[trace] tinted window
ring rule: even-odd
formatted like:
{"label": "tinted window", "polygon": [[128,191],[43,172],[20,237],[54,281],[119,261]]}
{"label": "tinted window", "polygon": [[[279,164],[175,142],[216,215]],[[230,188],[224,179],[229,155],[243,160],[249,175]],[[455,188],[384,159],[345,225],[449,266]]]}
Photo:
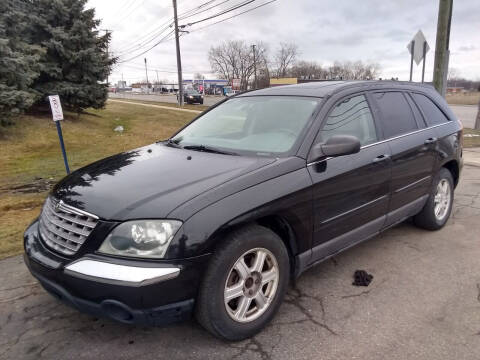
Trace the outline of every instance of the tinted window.
{"label": "tinted window", "polygon": [[418,129],[417,124],[415,120],[410,106],[401,92],[384,92],[382,93],[374,93],[374,97],[376,100],[381,111],[385,137],[388,138],[414,131]]}
{"label": "tinted window", "polygon": [[413,93],[412,95],[415,101],[418,105],[422,111],[425,116],[428,126],[431,126],[444,123],[450,120],[446,117],[443,113],[429,98],[421,94]]}
{"label": "tinted window", "polygon": [[426,126],[426,124],[422,115],[420,112],[418,107],[414,102],[409,96],[406,96],[408,103],[409,103],[412,110],[417,121],[417,125],[421,128],[425,128]]}
{"label": "tinted window", "polygon": [[362,146],[377,141],[376,131],[373,119],[367,102],[365,96],[361,95],[343,100],[334,107],[320,133],[320,140],[324,142],[333,135],[349,135],[356,136],[360,141]]}

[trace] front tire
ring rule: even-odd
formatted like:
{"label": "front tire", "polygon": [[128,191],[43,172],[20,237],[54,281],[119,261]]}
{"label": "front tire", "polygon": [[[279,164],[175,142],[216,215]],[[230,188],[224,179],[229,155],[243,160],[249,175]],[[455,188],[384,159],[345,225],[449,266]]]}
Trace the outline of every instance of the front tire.
{"label": "front tire", "polygon": [[271,230],[261,226],[254,225],[232,231],[215,251],[204,278],[197,301],[196,318],[203,327],[215,336],[227,340],[236,341],[251,337],[263,329],[275,315],[283,299],[288,285],[290,269],[288,252],[282,240]]}
{"label": "front tire", "polygon": [[453,178],[449,170],[445,168],[441,168],[435,177],[432,182],[432,186],[429,197],[422,211],[414,217],[414,221],[417,226],[429,230],[437,230],[441,228],[445,225],[449,218],[452,210],[454,197],[454,183]]}

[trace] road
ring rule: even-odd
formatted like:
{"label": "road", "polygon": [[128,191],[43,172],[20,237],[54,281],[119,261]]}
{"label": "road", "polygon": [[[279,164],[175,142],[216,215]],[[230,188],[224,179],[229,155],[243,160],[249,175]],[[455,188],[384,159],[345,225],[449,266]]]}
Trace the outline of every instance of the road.
{"label": "road", "polygon": [[[400,225],[315,267],[304,274],[290,288],[279,313],[264,331],[252,339],[234,343],[222,342],[212,337],[192,321],[163,328],[135,327],[85,315],[64,305],[46,293],[29,274],[19,256],[0,261],[0,327],[1,331],[0,359],[170,359],[370,359],[473,359],[480,359],[480,243],[477,238],[480,231],[480,167],[465,166],[460,184],[457,189],[453,216],[443,230],[435,232],[421,230],[408,223]],[[361,288],[352,286],[352,275],[356,269],[364,269],[375,276],[369,287]]]}
{"label": "road", "polygon": [[[478,108],[476,105],[449,105],[455,114],[463,123],[464,127],[473,129]],[[155,101],[159,102],[176,103],[177,101],[175,95],[157,95],[135,94],[116,94],[110,93],[108,97],[113,98],[131,99],[147,101]],[[204,105],[209,106],[213,105],[224,98],[223,96],[206,96],[204,100]]]}
{"label": "road", "polygon": [[[135,100],[150,101],[170,103],[177,103],[177,99],[175,95],[171,95],[167,94],[163,95],[149,95],[145,94],[125,93],[119,93],[115,94],[113,93],[109,93],[109,98],[116,99],[128,99]],[[211,96],[209,95],[204,97],[204,105],[209,106],[216,104],[219,101],[224,99],[226,97],[220,96]]]}

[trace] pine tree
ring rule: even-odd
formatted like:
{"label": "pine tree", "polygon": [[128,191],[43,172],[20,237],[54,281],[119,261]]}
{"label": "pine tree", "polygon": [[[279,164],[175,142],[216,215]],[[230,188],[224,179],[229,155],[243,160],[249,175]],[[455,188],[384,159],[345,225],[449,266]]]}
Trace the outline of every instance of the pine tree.
{"label": "pine tree", "polygon": [[28,109],[39,98],[40,94],[31,88],[33,81],[39,74],[39,69],[38,62],[42,54],[42,49],[38,46],[29,44],[25,35],[28,31],[28,27],[31,22],[31,18],[32,10],[30,2],[21,0],[0,0],[0,125],[4,125],[10,122],[13,115],[16,115]]}
{"label": "pine tree", "polygon": [[88,107],[101,108],[105,105],[107,97],[107,86],[104,82],[115,60],[109,59],[107,50],[110,35],[106,34],[101,37],[97,28],[100,22],[94,18],[95,14],[93,9],[85,9],[86,0],[31,0],[36,12],[30,31],[31,43],[40,45],[45,49],[45,53],[39,61],[40,73],[32,85],[33,90],[39,93],[41,101],[49,95],[58,94],[64,106],[79,112]]}

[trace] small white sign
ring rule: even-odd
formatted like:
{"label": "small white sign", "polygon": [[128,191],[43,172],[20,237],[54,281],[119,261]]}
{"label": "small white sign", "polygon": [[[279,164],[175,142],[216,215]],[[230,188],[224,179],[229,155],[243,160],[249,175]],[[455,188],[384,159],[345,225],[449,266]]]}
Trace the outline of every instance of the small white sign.
{"label": "small white sign", "polygon": [[63,112],[59,96],[57,95],[51,95],[53,96],[49,96],[49,100],[51,108],[53,120],[54,121],[64,120],[63,114]]}
{"label": "small white sign", "polygon": [[[424,56],[423,51],[424,42],[425,43],[426,43],[426,39],[422,31],[420,30],[419,30],[412,40],[411,40],[407,46],[407,50],[408,49],[411,55],[413,51],[413,58],[415,61],[418,66],[423,59]],[[425,55],[429,50],[430,48],[427,42],[425,50]],[[412,43],[414,40],[414,47],[412,50]]]}

